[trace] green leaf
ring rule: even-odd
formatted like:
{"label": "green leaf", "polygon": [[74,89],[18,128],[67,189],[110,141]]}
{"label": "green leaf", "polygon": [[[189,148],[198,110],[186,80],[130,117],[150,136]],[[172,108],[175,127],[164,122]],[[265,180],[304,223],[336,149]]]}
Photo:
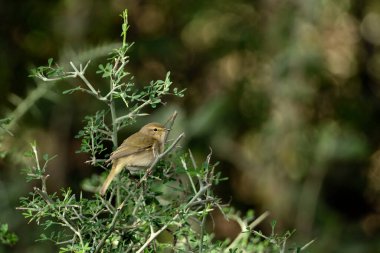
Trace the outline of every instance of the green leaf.
{"label": "green leaf", "polygon": [[43,157],[44,161],[48,161],[49,159],[49,155],[48,154],[44,154]]}
{"label": "green leaf", "polygon": [[48,61],[48,65],[50,68],[53,62],[53,58],[49,58]]}
{"label": "green leaf", "polygon": [[30,150],[25,152],[24,151],[24,156],[28,158],[30,158],[34,156],[33,152]]}
{"label": "green leaf", "polygon": [[10,245],[14,245],[18,240],[18,239],[17,235],[8,231],[8,224],[1,224],[0,229],[0,242],[1,244]]}
{"label": "green leaf", "polygon": [[73,88],[71,89],[65,90],[61,93],[64,94],[71,94],[75,92],[76,91],[80,90],[82,88],[78,86],[78,87]]}

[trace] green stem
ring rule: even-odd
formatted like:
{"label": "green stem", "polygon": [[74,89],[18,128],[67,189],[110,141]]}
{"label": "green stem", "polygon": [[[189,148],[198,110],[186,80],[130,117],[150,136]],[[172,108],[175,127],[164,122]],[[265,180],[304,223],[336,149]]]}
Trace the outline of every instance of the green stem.
{"label": "green stem", "polygon": [[123,46],[124,48],[127,44],[126,41],[126,37],[129,26],[128,25],[128,11],[126,10],[124,10],[122,15],[123,19],[122,30],[123,42]]}
{"label": "green stem", "polygon": [[115,150],[118,146],[117,129],[116,115],[115,104],[112,98],[109,105],[111,113],[112,125],[112,139],[113,147]]}
{"label": "green stem", "polygon": [[[117,134],[118,130],[117,127],[115,103],[113,99],[113,98],[112,94],[109,99],[110,99],[109,108],[110,106],[112,125],[112,136],[113,150],[115,150],[118,146],[118,139]],[[118,207],[120,204],[120,190],[118,186],[117,185],[116,194],[116,203]],[[113,88],[113,84],[112,80],[110,86],[111,84],[110,90],[114,89]]]}

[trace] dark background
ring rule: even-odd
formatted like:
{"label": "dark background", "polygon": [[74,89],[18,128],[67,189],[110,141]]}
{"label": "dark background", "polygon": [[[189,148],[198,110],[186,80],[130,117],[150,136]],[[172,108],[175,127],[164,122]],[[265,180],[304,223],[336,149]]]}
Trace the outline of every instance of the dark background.
{"label": "dark background", "polygon": [[[16,119],[11,129],[15,137],[4,137],[1,149],[10,152],[0,163],[0,223],[9,223],[11,229],[21,238],[14,247],[0,247],[0,252],[52,252],[54,246],[47,243],[36,243],[40,230],[33,224],[28,224],[15,209],[19,197],[25,195],[31,186],[25,182],[20,172],[24,165],[22,156],[31,141],[36,140],[41,151],[59,155],[53,162],[49,187],[51,191],[68,186],[79,192],[81,180],[99,171],[83,164],[86,156],[75,154],[80,142],[73,138],[81,128],[84,115],[94,113],[101,105],[85,94],[61,95],[62,91],[76,84],[80,84],[80,80],[67,80],[56,85],[42,84],[28,76],[30,68],[47,63],[47,59],[52,57],[63,64],[93,58],[87,76],[99,89],[107,84],[94,74],[98,64],[106,58],[106,53],[120,42],[120,13],[128,7],[130,27],[127,40],[135,43],[130,53],[131,59],[128,69],[140,86],[152,80],[163,79],[168,70],[176,87],[187,89],[185,99],[169,97],[166,105],[153,112],[148,121],[178,109],[177,131],[185,131],[187,136],[184,145],[192,149],[199,161],[205,158],[211,146],[215,161],[220,161],[219,170],[230,179],[215,190],[225,202],[229,202],[243,213],[252,208],[259,214],[268,209],[272,214],[259,229],[270,231],[270,220],[277,220],[276,233],[297,229],[292,241],[300,245],[316,239],[309,252],[380,252],[380,154],[379,150],[380,136],[379,126],[380,112],[380,2],[375,0],[353,1],[318,1],[306,0],[280,1],[270,0],[252,1],[236,0],[185,1],[181,0],[129,1],[114,0],[110,1],[2,1],[0,9],[0,116]],[[219,237],[235,235],[229,223],[220,222],[215,232]],[[128,129],[119,138],[125,137],[136,129]],[[136,128],[142,125],[138,120]]]}

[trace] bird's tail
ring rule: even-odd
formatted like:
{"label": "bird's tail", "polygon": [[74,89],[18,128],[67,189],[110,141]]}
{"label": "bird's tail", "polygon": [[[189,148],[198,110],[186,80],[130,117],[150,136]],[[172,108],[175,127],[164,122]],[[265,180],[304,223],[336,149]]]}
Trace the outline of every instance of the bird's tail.
{"label": "bird's tail", "polygon": [[113,163],[112,168],[109,174],[103,184],[99,192],[101,194],[99,195],[104,195],[110,184],[116,175],[119,174],[119,173],[122,168],[118,168],[121,166],[117,166],[118,164],[117,160],[114,160]]}

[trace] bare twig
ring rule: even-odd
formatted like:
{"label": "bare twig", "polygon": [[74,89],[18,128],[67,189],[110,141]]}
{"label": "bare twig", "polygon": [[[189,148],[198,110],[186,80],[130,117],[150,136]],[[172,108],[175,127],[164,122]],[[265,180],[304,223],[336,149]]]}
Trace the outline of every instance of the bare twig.
{"label": "bare twig", "polygon": [[[175,120],[177,116],[177,111],[174,111],[174,112],[164,125],[165,125],[167,129],[171,130],[173,126]],[[167,134],[165,137],[164,143],[166,143],[169,135]]]}
{"label": "bare twig", "polygon": [[199,248],[199,252],[202,253],[203,251],[203,240],[205,231],[206,217],[208,216],[204,215],[203,216],[202,221],[200,225],[200,229],[201,229],[200,233]]}
{"label": "bare twig", "polygon": [[[136,253],[140,253],[143,252],[146,247],[148,247],[151,242],[155,239],[156,239],[159,234],[163,231],[174,221],[179,217],[180,217],[180,212],[178,212],[171,220],[171,221],[164,225],[157,231],[151,234],[147,240],[141,247],[140,249],[136,251]],[[200,188],[196,195],[185,205],[182,211],[186,213],[189,206],[191,206],[194,201],[198,198],[206,191],[211,187],[211,183]]]}
{"label": "bare twig", "polygon": [[224,251],[225,253],[229,252],[230,249],[232,249],[238,245],[238,244],[241,240],[247,233],[250,229],[251,230],[259,224],[265,219],[269,216],[269,212],[267,211],[262,214],[250,224],[248,226],[249,230],[247,230],[246,226],[242,220],[240,218],[236,217],[236,223],[237,221],[241,228],[241,232],[240,233],[231,243]]}
{"label": "bare twig", "polygon": [[147,170],[147,171],[141,179],[139,183],[138,182],[137,187],[139,187],[143,181],[145,181],[150,174],[155,165],[165,156],[173,149],[174,149],[177,144],[185,135],[183,132],[182,134],[180,134],[174,142],[168,147],[166,151],[158,155]]}
{"label": "bare twig", "polygon": [[181,157],[181,162],[184,169],[186,171],[186,175],[188,176],[190,183],[195,194],[197,191],[191,175],[190,174],[188,170],[187,165],[184,159],[182,158]]}
{"label": "bare twig", "polygon": [[[153,233],[151,231],[151,234],[147,241],[144,244],[140,249],[136,251],[136,253],[140,253],[143,252],[143,251],[154,239],[170,225],[168,222],[167,224],[166,224],[157,231]],[[178,218],[179,216],[179,214],[176,214],[173,218],[173,220]]]}
{"label": "bare twig", "polygon": [[87,67],[90,62],[91,61],[88,61],[84,69],[83,69],[81,64],[80,63],[79,69],[72,63],[74,62],[70,62],[71,67],[73,68],[75,72],[73,72],[73,77],[79,76],[86,85],[91,91],[91,92],[97,96],[99,100],[105,100],[99,94],[99,92],[94,89],[94,88],[84,75],[84,73]]}
{"label": "bare twig", "polygon": [[106,240],[111,234],[114,230],[115,225],[122,210],[124,206],[125,200],[124,200],[120,206],[119,206],[114,214],[113,218],[111,222],[110,227],[107,232],[100,241],[95,250],[94,253],[98,253],[100,251],[104,244]]}
{"label": "bare twig", "polygon": [[300,251],[306,250],[306,248],[308,248],[311,244],[315,242],[315,239],[312,240],[306,244],[302,247],[301,247]]}
{"label": "bare twig", "polygon": [[190,157],[191,160],[194,168],[197,168],[197,165],[193,155],[190,149],[188,149],[188,150]]}
{"label": "bare twig", "polygon": [[110,205],[108,201],[103,198],[103,197],[99,195],[101,201],[108,211],[112,214],[113,214],[115,213],[115,209],[111,204]]}
{"label": "bare twig", "polygon": [[115,116],[115,123],[118,123],[125,119],[130,118],[134,115],[144,107],[151,103],[151,100],[148,100],[146,101],[127,114],[123,116],[121,116],[117,118]]}

